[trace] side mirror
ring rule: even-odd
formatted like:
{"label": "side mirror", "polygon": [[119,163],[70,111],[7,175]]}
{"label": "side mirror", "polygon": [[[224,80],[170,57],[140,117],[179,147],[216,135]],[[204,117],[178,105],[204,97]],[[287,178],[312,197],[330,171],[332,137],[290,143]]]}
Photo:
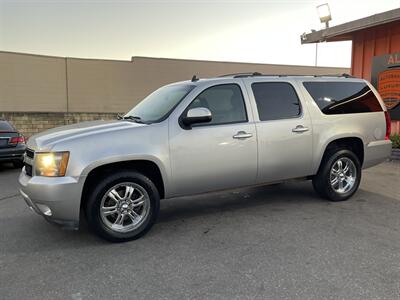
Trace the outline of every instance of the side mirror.
{"label": "side mirror", "polygon": [[194,124],[201,123],[206,123],[211,121],[212,119],[212,114],[210,110],[206,108],[202,107],[197,107],[199,108],[194,108],[189,110],[187,113],[186,117],[183,117],[182,121],[184,125],[189,126],[189,127]]}

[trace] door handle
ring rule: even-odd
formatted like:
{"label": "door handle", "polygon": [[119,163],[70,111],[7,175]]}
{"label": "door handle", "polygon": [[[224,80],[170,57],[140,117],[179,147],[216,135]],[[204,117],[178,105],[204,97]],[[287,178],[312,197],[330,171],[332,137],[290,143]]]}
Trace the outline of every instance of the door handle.
{"label": "door handle", "polygon": [[307,127],[305,127],[301,125],[297,125],[296,127],[292,129],[292,132],[298,133],[302,133],[307,131],[310,129]]}
{"label": "door handle", "polygon": [[234,139],[244,139],[249,138],[253,136],[251,133],[247,133],[244,131],[240,131],[238,132],[234,135],[233,136]]}

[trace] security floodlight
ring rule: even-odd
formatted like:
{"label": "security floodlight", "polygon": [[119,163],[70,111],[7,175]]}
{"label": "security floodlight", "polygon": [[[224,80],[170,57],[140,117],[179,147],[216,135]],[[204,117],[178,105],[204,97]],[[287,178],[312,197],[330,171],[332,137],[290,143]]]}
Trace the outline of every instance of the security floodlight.
{"label": "security floodlight", "polygon": [[321,23],[325,23],[327,29],[329,26],[329,21],[333,20],[332,19],[330,10],[329,5],[330,4],[326,3],[318,6],[317,7],[318,14],[320,19]]}

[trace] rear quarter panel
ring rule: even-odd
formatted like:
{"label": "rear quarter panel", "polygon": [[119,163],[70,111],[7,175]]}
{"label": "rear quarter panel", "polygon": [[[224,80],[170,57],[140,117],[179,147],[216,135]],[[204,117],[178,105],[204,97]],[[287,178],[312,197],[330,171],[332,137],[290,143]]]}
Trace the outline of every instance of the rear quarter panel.
{"label": "rear quarter panel", "polygon": [[[365,159],[366,164],[362,167],[369,167],[368,156],[365,151],[371,143],[385,140],[386,126],[384,111],[376,112],[348,114],[343,114],[327,115],[323,114],[302,83],[309,80],[298,80],[298,85],[302,92],[304,101],[306,104],[311,117],[313,129],[313,148],[314,150],[312,166],[313,174],[317,173],[321,161],[325,150],[329,143],[340,138],[353,137],[357,137],[363,142]],[[312,81],[341,81],[344,79],[336,78],[325,79],[312,79]],[[345,79],[348,81],[360,82],[360,79]],[[383,111],[385,109],[380,100]],[[376,91],[372,89],[375,94],[376,96]]]}

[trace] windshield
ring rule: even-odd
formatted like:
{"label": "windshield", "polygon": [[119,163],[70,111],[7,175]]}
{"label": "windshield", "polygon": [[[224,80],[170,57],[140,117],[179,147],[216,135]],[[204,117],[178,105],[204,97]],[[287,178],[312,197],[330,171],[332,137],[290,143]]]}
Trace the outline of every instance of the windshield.
{"label": "windshield", "polygon": [[194,85],[180,84],[175,85],[165,86],[160,88],[152,93],[144,99],[125,115],[124,118],[128,119],[134,117],[144,122],[157,122],[161,121],[169,115],[175,107],[195,86]]}

